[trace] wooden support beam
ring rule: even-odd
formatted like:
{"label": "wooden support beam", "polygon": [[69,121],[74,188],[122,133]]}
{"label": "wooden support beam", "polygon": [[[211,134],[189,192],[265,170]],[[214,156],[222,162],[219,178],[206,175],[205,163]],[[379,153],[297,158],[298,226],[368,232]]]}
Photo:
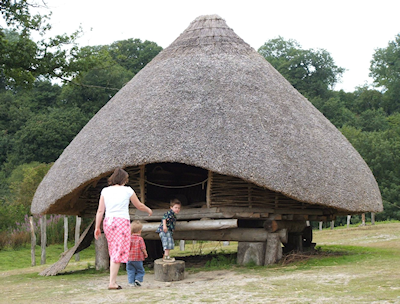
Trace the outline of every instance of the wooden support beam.
{"label": "wooden support beam", "polygon": [[[192,220],[206,218],[220,219],[229,218],[246,219],[250,218],[271,219],[279,220],[283,219],[304,220],[325,220],[332,217],[323,215],[323,210],[313,209],[304,209],[302,210],[298,209],[282,210],[284,209],[275,210],[270,208],[228,207],[214,207],[212,208],[183,208],[177,216],[177,220]],[[169,209],[157,209],[153,210],[153,215],[149,218],[148,214],[142,211],[133,208],[129,210],[130,214],[131,220],[157,221],[162,219],[163,216]]]}
{"label": "wooden support beam", "polygon": [[207,208],[210,208],[211,206],[211,191],[213,178],[213,174],[211,170],[209,170],[208,173],[208,177],[206,189],[206,204]]}
{"label": "wooden support beam", "polygon": [[[220,241],[231,241],[264,242],[266,241],[268,233],[265,229],[261,228],[230,228],[232,229],[213,230],[203,231],[199,230],[187,231],[178,231],[174,232],[174,239],[179,240],[197,240]],[[154,232],[142,232],[142,237],[147,240],[159,240],[159,235]]]}
{"label": "wooden support beam", "polygon": [[139,181],[140,189],[140,202],[144,204],[145,204],[145,170],[145,165],[141,165],[139,166],[140,170],[140,177]]}
{"label": "wooden support beam", "polygon": [[288,232],[302,232],[306,226],[306,222],[305,221],[301,221],[275,220],[266,220],[264,223],[264,228],[269,232],[275,232],[282,229],[287,229]]}
{"label": "wooden support beam", "polygon": [[[176,221],[175,231],[182,231],[203,230],[216,230],[232,228],[238,228],[238,219],[218,219],[216,220],[210,220],[188,221]],[[156,231],[160,223],[158,222],[150,222],[148,223],[143,223],[142,232],[151,232]]]}

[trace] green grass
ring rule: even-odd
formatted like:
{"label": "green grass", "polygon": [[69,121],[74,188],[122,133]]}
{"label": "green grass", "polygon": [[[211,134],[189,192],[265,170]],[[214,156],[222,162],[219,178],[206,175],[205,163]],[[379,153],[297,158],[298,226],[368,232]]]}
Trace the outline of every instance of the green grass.
{"label": "green grass", "polygon": [[[0,250],[0,284],[3,288],[0,303],[50,303],[57,302],[95,303],[110,300],[116,303],[129,303],[135,300],[156,303],[168,297],[172,302],[189,303],[213,302],[230,303],[247,300],[257,303],[275,302],[288,303],[400,303],[400,221],[357,227],[328,229],[313,231],[315,241],[318,245],[318,254],[286,264],[277,264],[266,267],[251,265],[243,267],[237,265],[223,254],[217,254],[202,270],[188,271],[188,277],[167,287],[164,283],[151,281],[152,271],[148,270],[144,281],[149,285],[139,289],[125,289],[119,293],[111,293],[105,289],[108,279],[108,271],[99,272],[94,270],[94,247],[81,251],[81,262],[70,261],[65,274],[52,277],[40,277],[37,273],[56,262],[63,250],[62,246],[48,246],[47,251],[47,265],[30,267],[30,247],[14,251]],[[198,242],[194,245],[187,243],[185,252],[179,252],[179,245],[174,251],[174,256],[193,255],[193,251],[205,253],[235,253],[238,244],[233,242],[227,247],[218,242]],[[40,263],[40,247],[37,245],[37,262]],[[121,270],[122,280],[126,280],[126,272]]]}
{"label": "green grass", "polygon": [[[31,250],[30,246],[23,246],[17,250],[9,249],[4,249],[0,251],[0,271],[4,271],[24,268],[31,267]],[[58,261],[61,255],[64,251],[64,245],[58,244],[56,245],[49,245],[46,249],[46,264],[50,265]],[[81,261],[89,263],[94,263],[95,251],[93,243],[90,247],[84,250],[79,253]],[[41,247],[36,245],[35,249],[35,253],[36,265],[40,265],[41,261]],[[68,248],[74,247],[72,243],[68,245]],[[70,261],[75,261],[74,256]]]}

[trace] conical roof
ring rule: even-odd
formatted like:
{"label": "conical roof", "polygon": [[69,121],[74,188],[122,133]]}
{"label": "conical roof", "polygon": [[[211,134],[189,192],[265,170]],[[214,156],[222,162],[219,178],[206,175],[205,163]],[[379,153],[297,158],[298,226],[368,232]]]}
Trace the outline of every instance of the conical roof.
{"label": "conical roof", "polygon": [[260,55],[233,32],[219,16],[200,16],[167,48],[160,53],[111,99],[87,124],[64,151],[38,187],[32,203],[32,213],[38,213],[63,211],[74,193],[100,177],[105,176],[120,166],[125,167],[158,162],[178,162],[203,168],[222,174],[235,176],[303,202],[331,207],[350,212],[382,211],[382,202],[380,192],[372,173],[362,158],[347,140],[327,119]]}

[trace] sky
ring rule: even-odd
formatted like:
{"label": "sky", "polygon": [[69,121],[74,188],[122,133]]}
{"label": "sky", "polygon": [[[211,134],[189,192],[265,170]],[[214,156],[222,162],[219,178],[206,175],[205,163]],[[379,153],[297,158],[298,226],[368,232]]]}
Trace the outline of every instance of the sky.
{"label": "sky", "polygon": [[[334,1],[318,0],[240,0],[203,0],[199,1],[181,0],[155,0],[151,1],[125,0],[106,1],[102,0],[44,0],[52,13],[51,21],[52,27],[51,34],[70,34],[81,26],[84,34],[78,41],[80,46],[95,45],[105,45],[117,41],[131,38],[152,41],[164,48],[168,47],[189,25],[197,16],[216,14],[224,19],[229,27],[246,42],[256,50],[266,42],[280,36],[287,40],[292,39],[297,41],[303,49],[324,49],[330,53],[337,66],[347,69],[334,89],[352,92],[359,86],[372,83],[372,79],[368,76],[370,63],[377,48],[387,48],[389,42],[395,40],[396,35],[400,33],[400,0],[338,0]],[[45,9],[40,12],[46,13]]]}

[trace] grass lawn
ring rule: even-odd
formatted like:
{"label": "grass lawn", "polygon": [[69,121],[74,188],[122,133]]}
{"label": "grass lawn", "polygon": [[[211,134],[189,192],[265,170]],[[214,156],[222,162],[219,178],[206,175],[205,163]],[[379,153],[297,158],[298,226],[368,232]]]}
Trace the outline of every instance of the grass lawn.
{"label": "grass lawn", "polygon": [[[63,250],[62,246],[48,246],[47,265],[30,266],[30,248],[13,251],[0,251],[0,281],[1,291],[0,303],[51,303],[55,302],[64,303],[144,303],[241,303],[246,300],[255,303],[275,302],[280,303],[400,303],[400,222],[391,222],[361,227],[355,226],[313,231],[314,241],[318,246],[319,254],[287,264],[278,264],[265,267],[254,266],[242,267],[235,265],[203,271],[187,269],[185,279],[178,282],[167,283],[155,281],[152,271],[147,269],[143,288],[129,288],[126,283],[126,272],[121,271],[118,280],[124,288],[120,291],[107,291],[108,273],[94,270],[94,250],[92,246],[80,253],[81,261],[76,263],[73,258],[66,269],[65,274],[51,277],[42,277],[37,274],[56,261]],[[213,252],[235,252],[238,243],[231,242],[229,246],[223,246],[222,242],[199,242],[195,244],[187,243],[185,252],[181,253],[177,247],[173,255],[188,255]],[[40,264],[40,247],[37,247],[37,263]]]}

